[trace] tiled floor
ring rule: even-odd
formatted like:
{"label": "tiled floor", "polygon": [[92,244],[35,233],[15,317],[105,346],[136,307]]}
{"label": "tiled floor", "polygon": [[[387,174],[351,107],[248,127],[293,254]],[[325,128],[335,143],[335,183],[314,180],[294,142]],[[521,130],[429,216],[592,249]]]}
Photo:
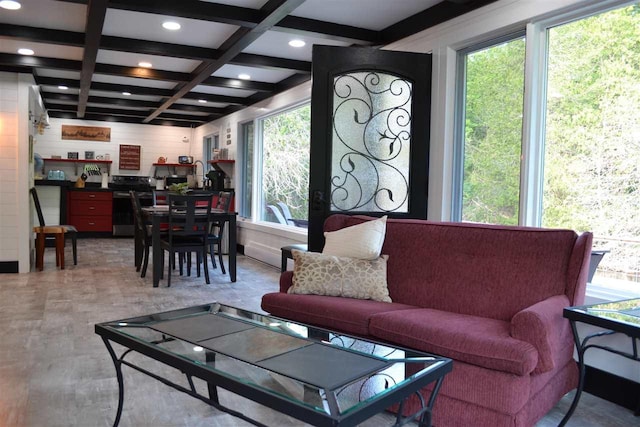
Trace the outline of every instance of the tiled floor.
{"label": "tiled floor", "polygon": [[[204,284],[204,278],[174,276],[171,288],[151,286],[151,276],[141,279],[133,266],[132,242],[128,239],[79,239],[79,262],[77,266],[70,265],[63,271],[55,269],[54,249],[46,249],[45,271],[19,275],[0,275],[0,420],[1,427],[24,426],[111,426],[115,415],[118,389],[113,365],[101,340],[94,332],[94,323],[216,301],[258,311],[262,294],[278,289],[279,270],[244,257],[239,257],[238,283],[233,284],[218,270],[211,270],[211,285]],[[248,425],[132,370],[125,368],[125,403],[121,426],[243,426]],[[621,426],[640,425],[640,421],[630,411],[586,394],[569,426]],[[270,426],[298,426],[302,423],[227,393],[221,395],[222,402]],[[570,403],[571,393],[539,423],[538,427],[556,426]],[[367,426],[389,425],[390,417],[384,413],[366,422]],[[67,248],[66,260],[71,260],[71,250]]]}

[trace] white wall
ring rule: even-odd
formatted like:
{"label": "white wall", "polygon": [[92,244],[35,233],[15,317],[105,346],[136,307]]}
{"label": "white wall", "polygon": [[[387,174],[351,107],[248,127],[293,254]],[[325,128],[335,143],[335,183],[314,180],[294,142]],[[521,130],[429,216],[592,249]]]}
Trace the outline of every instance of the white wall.
{"label": "white wall", "polygon": [[[202,157],[201,148],[201,142],[194,145],[200,148],[194,150],[193,145],[195,131],[190,128],[164,126],[78,120],[51,118],[50,127],[44,130],[44,134],[35,136],[34,152],[38,153],[44,158],[49,158],[53,155],[59,155],[67,159],[67,152],[79,152],[79,159],[84,159],[84,151],[94,151],[95,155],[109,154],[112,161],[111,170],[111,175],[127,175],[154,176],[154,169],[152,165],[160,157],[167,157],[168,163],[177,163],[179,155],[193,155],[196,159]],[[63,124],[70,125],[110,127],[111,131],[111,142],[61,140],[61,128]],[[119,147],[121,145],[139,145],[141,149],[141,170],[119,170]],[[61,163],[48,163],[44,166],[48,169],[59,169],[65,171],[68,180],[76,181],[77,177],[75,166]],[[101,178],[97,176],[90,176],[88,182],[100,182]],[[166,167],[158,170],[159,175],[167,175]],[[82,167],[78,167],[78,174],[82,174]],[[186,173],[186,168],[180,171]]]}
{"label": "white wall", "polygon": [[18,262],[18,269],[20,273],[27,273],[30,268],[30,246],[29,195],[28,191],[29,175],[29,169],[23,166],[29,163],[29,124],[28,120],[29,100],[29,88],[33,83],[32,77],[28,75],[0,72],[0,236],[0,262]]}
{"label": "white wall", "polygon": [[[204,136],[218,133],[220,137],[220,147],[229,149],[229,158],[238,160],[238,138],[241,124],[259,117],[268,115],[273,112],[311,98],[311,83],[308,82],[228,116],[196,128],[196,140],[200,142],[200,151]],[[248,219],[238,218],[238,243],[244,245],[245,254],[251,257],[275,266],[280,266],[280,247],[295,243],[307,243],[307,233],[270,223],[251,223]],[[240,164],[236,162],[231,186],[236,189],[236,201],[243,197],[238,173]],[[227,146],[227,129],[230,129],[231,139],[231,144]]]}

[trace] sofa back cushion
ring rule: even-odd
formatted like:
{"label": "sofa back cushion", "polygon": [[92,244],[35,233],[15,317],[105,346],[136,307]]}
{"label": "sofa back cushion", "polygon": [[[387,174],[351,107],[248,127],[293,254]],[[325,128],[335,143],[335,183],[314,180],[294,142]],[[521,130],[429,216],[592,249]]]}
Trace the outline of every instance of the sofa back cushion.
{"label": "sofa back cushion", "polygon": [[[525,227],[511,227],[479,224],[445,223],[405,219],[389,219],[382,254],[388,255],[387,277],[389,292],[393,302],[503,320],[509,320],[521,310],[554,295],[567,294],[572,302],[578,281],[584,258],[573,253],[578,236],[574,231]],[[324,231],[332,231],[373,219],[363,216],[332,215],[325,222]]]}

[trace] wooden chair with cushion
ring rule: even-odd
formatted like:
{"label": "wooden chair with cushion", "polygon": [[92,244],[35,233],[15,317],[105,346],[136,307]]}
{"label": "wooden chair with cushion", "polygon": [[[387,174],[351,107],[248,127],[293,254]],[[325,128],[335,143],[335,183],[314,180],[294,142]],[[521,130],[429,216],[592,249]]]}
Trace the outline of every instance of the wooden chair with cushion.
{"label": "wooden chair with cushion", "polygon": [[[77,265],[77,230],[75,226],[71,225],[53,225],[46,226],[44,218],[36,189],[33,186],[30,190],[34,203],[40,226],[41,233],[43,234],[44,239],[60,238],[54,235],[58,232],[51,232],[51,230],[56,230],[60,227],[63,231],[64,237],[63,243],[67,237],[71,238],[72,244],[73,259],[74,265]],[[64,268],[64,264],[62,262],[62,268]],[[59,258],[57,253],[57,262]],[[57,241],[55,245],[59,245]]]}

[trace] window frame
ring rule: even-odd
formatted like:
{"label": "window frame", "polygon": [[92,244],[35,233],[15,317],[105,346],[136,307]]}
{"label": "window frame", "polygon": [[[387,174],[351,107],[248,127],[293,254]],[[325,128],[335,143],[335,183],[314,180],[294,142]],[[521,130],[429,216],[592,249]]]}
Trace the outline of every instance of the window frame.
{"label": "window frame", "polygon": [[[263,131],[264,121],[271,117],[286,113],[304,106],[312,104],[310,98],[308,96],[302,100],[288,105],[263,115],[257,116],[252,120],[240,124],[241,128],[249,122],[253,122],[254,132],[253,142],[254,146],[253,163],[253,191],[251,197],[251,214],[250,218],[253,223],[257,223],[265,226],[292,231],[306,235],[307,229],[291,225],[279,224],[264,220],[261,209],[263,197],[262,173],[263,167]],[[245,167],[244,159],[241,167]]]}
{"label": "window frame", "polygon": [[[462,222],[465,148],[466,88],[467,71],[465,58],[470,54],[494,46],[521,38],[525,38],[525,49],[528,49],[528,43],[526,27],[515,31],[510,31],[498,36],[494,36],[460,49],[456,50],[456,64],[453,131],[453,165],[451,211],[451,221]],[[523,176],[523,160],[521,160],[520,171],[519,210],[518,209],[519,221],[522,214],[523,202],[522,184]],[[521,144],[521,153],[524,152],[525,107],[523,104],[523,116]],[[527,50],[525,50],[524,87],[524,103],[526,106],[526,90]]]}

